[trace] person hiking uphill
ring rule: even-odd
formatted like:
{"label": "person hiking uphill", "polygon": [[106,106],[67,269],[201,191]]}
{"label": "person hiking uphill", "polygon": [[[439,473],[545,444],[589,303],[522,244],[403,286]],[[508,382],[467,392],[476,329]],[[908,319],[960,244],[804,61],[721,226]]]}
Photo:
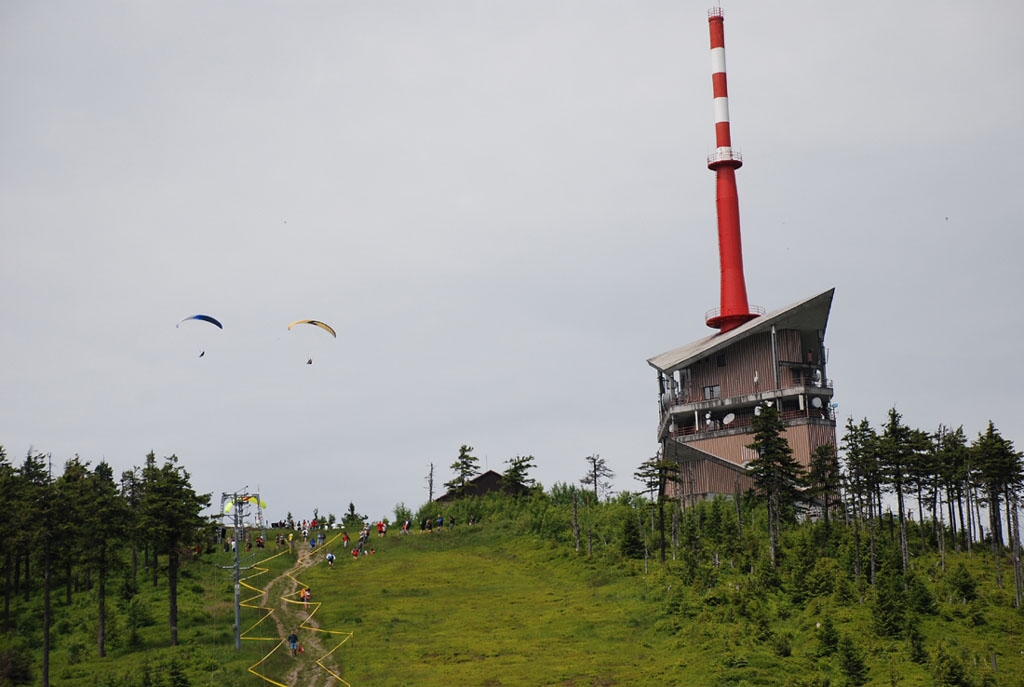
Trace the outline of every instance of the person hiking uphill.
{"label": "person hiking uphill", "polygon": [[293,631],[287,638],[293,657],[297,656],[298,650],[298,638],[296,633],[293,629]]}

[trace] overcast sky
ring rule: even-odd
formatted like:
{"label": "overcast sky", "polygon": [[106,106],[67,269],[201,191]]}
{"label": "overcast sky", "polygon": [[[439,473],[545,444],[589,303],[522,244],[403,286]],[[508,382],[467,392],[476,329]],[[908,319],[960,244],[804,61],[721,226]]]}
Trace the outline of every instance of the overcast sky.
{"label": "overcast sky", "polygon": [[[110,463],[117,472],[144,463],[146,454],[178,455],[201,493],[260,489],[273,519],[356,509],[372,518],[392,517],[396,502],[414,509],[426,501],[428,465],[435,464],[438,494],[462,443],[472,445],[483,469],[503,470],[511,456],[533,454],[543,486],[580,480],[587,455],[599,453],[616,473],[616,490],[636,490],[633,471],[657,451],[657,380],[646,359],[711,333],[702,316],[720,297],[713,175],[704,162],[715,145],[706,3],[663,1],[544,0],[116,1],[5,1],[0,9],[0,440],[15,464],[29,451]],[[1024,6],[1017,1],[857,3],[735,1],[724,5],[733,142],[746,161],[738,178],[749,302],[771,310],[836,287],[826,339],[839,416],[881,422],[894,404],[912,427],[963,426],[972,439],[989,421],[1024,449],[1022,389],[1024,172]],[[315,327],[286,328],[300,317],[321,319],[338,330],[337,340]],[[198,312],[220,318],[224,331],[200,322],[175,323]]]}

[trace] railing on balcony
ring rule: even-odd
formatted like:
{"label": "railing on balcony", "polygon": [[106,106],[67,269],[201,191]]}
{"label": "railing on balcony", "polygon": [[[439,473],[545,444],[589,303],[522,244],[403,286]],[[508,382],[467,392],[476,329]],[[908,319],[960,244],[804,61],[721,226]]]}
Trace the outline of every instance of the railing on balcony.
{"label": "railing on balcony", "polygon": [[[689,426],[674,428],[669,424],[668,437],[690,436],[701,434],[714,434],[737,430],[746,430],[753,426],[753,415],[736,416],[728,425],[719,420],[712,420],[707,424],[701,427]],[[789,410],[780,412],[779,415],[783,422],[790,420],[804,419],[828,421],[835,421],[834,410],[830,407],[818,409],[810,407],[804,410]],[[667,418],[663,417],[659,427],[659,431],[663,430]]]}
{"label": "railing on balcony", "polygon": [[[761,316],[766,315],[765,307],[757,305],[748,305],[748,310],[750,314]],[[715,307],[705,312],[705,321],[721,315],[721,307]],[[738,153],[736,155],[738,158]],[[709,160],[710,162],[710,155]]]}

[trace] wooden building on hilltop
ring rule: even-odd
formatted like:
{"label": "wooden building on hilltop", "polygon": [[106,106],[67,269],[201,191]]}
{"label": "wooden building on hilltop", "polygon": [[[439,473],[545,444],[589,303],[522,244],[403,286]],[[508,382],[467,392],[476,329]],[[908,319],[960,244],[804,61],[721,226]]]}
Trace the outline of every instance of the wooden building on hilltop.
{"label": "wooden building on hilltop", "polygon": [[757,317],[727,332],[720,332],[647,360],[658,373],[660,410],[658,436],[664,457],[681,463],[681,482],[670,486],[676,493],[670,495],[691,502],[721,494],[738,494],[753,486],[744,466],[756,455],[747,447],[754,439],[752,420],[761,403],[775,405],[785,425],[785,436],[797,461],[806,468],[814,451],[823,444],[836,445],[836,423],[834,414],[832,381],[827,374],[827,351],[824,340],[834,288],[780,309]]}
{"label": "wooden building on hilltop", "polygon": [[501,474],[493,470],[488,470],[466,482],[464,492],[458,489],[452,489],[434,500],[439,503],[450,503],[462,497],[481,496],[489,493],[501,491],[515,495],[520,495],[530,491],[525,487],[518,484],[507,484]]}

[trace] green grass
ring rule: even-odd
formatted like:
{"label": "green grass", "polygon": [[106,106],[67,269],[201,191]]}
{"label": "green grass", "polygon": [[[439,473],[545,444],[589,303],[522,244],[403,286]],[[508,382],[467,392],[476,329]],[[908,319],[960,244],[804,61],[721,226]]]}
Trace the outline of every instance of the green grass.
{"label": "green grass", "polygon": [[615,684],[629,677],[622,669],[622,656],[636,652],[636,624],[635,603],[639,590],[632,578],[621,578],[565,557],[565,551],[480,527],[464,528],[451,532],[377,540],[377,554],[352,560],[333,570],[319,568],[309,576],[314,588],[333,589],[318,617],[325,627],[352,630],[353,638],[343,649],[346,680],[356,684],[393,685],[437,684],[439,679],[456,684]]}
{"label": "green grass", "polygon": [[[881,638],[874,632],[871,589],[852,589],[800,598],[792,594],[790,579],[773,588],[723,559],[720,569],[706,563],[696,571],[680,561],[652,562],[646,575],[642,561],[625,560],[602,546],[591,559],[562,543],[521,532],[511,520],[434,533],[371,539],[377,553],[355,560],[336,543],[329,547],[340,555],[333,569],[321,561],[295,576],[313,590],[318,627],[338,634],[317,633],[326,650],[352,635],[332,656],[333,664],[352,686],[667,685],[845,685],[837,656],[818,656],[818,622],[830,615],[841,635],[851,637],[869,667],[869,685],[934,685],[932,665],[911,662],[909,640]],[[274,641],[244,641],[241,652],[234,651],[232,591],[229,554],[220,552],[189,565],[180,585],[180,648],[168,647],[165,580],[155,589],[140,579],[140,595],[153,623],[139,629],[139,646],[128,646],[125,609],[114,609],[115,639],[108,659],[95,659],[93,598],[82,592],[71,607],[62,606],[63,596],[56,597],[51,681],[62,686],[125,685],[168,685],[171,666],[180,665],[192,685],[249,686],[270,684],[246,671],[276,645]],[[1024,615],[1012,607],[1011,591],[997,589],[986,554],[949,556],[949,570],[961,560],[979,583],[980,599],[967,605],[956,600],[934,557],[915,557],[915,571],[938,598],[937,614],[918,617],[927,655],[949,654],[964,667],[975,684],[1024,685]],[[293,553],[265,562],[269,570],[247,581],[262,590],[296,561]],[[260,669],[282,684],[297,659],[275,654]],[[19,602],[15,611],[27,638],[38,637],[39,625],[33,605]],[[251,628],[265,612],[246,608],[242,614],[242,628]],[[271,618],[247,633],[257,637],[277,634]],[[310,663],[316,658],[308,652],[297,660]],[[335,684],[321,671],[322,685]]]}

